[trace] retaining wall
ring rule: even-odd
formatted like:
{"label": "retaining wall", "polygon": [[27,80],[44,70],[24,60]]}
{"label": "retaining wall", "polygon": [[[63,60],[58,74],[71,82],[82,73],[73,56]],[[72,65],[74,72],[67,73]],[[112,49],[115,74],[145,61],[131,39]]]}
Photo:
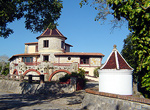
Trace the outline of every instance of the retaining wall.
{"label": "retaining wall", "polygon": [[90,89],[86,89],[86,93],[84,98],[82,102],[82,105],[84,109],[93,110],[150,110],[150,101],[149,99],[133,97],[134,96],[127,96],[112,94],[100,92]]}
{"label": "retaining wall", "polygon": [[19,81],[7,80],[0,80],[0,91],[3,91],[17,93],[22,93],[22,89],[20,85],[20,82]]}
{"label": "retaining wall", "polygon": [[50,83],[52,82],[47,83],[35,84],[31,84],[24,82],[15,81],[11,80],[0,80],[0,91],[5,91],[14,93],[25,94],[39,94],[54,93],[56,92],[57,93],[59,92],[70,93],[74,92],[76,90],[76,86],[74,86],[74,83],[68,84]]}

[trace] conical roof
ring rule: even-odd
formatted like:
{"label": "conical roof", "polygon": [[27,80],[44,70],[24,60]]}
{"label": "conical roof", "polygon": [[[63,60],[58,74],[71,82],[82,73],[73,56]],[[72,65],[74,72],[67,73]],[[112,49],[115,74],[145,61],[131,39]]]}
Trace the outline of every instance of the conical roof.
{"label": "conical roof", "polygon": [[116,45],[114,45],[114,49],[113,50],[107,59],[105,63],[101,68],[102,69],[126,69],[133,70],[133,69],[126,61],[118,51],[116,48]]}
{"label": "conical roof", "polygon": [[64,35],[63,37],[63,34],[57,29],[51,29],[47,28],[41,35],[37,37],[37,39],[41,37],[59,37],[67,39]]}

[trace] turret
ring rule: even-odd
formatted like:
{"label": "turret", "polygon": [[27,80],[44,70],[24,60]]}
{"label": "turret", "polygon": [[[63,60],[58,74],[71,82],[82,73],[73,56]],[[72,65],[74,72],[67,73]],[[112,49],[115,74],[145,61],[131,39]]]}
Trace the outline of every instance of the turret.
{"label": "turret", "polygon": [[55,53],[56,52],[64,52],[65,50],[65,40],[68,39],[64,36],[63,35],[58,29],[51,29],[47,28],[41,35],[37,37],[38,41],[38,49],[39,53],[43,53],[44,51],[44,53],[51,52]]}

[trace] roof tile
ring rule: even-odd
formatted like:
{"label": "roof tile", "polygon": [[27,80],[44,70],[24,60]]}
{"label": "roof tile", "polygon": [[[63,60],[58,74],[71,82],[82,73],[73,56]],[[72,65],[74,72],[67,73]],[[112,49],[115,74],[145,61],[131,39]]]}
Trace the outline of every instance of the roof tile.
{"label": "roof tile", "polygon": [[64,53],[57,53],[54,55],[59,56],[99,56],[103,57],[104,55],[101,53],[90,53],[76,52],[68,52]]}
{"label": "roof tile", "polygon": [[10,59],[9,57],[9,62],[13,57],[24,56],[39,56],[41,54],[37,53],[22,53],[24,54],[19,54],[13,55]]}
{"label": "roof tile", "polygon": [[116,69],[117,67],[116,68],[116,63],[115,59],[116,61],[115,57],[115,53],[112,53],[112,54],[107,63],[103,68],[104,69]]}
{"label": "roof tile", "polygon": [[133,69],[126,61],[118,51],[116,48],[116,46],[114,46],[114,48],[110,55],[107,59],[107,60],[103,66],[102,65],[101,69],[128,69],[133,70]]}
{"label": "roof tile", "polygon": [[41,35],[36,38],[38,39],[40,37],[59,37],[67,39],[58,29],[51,29],[47,28]]}

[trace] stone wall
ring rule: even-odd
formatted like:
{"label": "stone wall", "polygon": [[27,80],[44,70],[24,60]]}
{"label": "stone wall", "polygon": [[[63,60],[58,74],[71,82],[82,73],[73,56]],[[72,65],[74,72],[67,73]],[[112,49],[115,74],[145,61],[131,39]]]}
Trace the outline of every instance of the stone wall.
{"label": "stone wall", "polygon": [[100,67],[101,66],[101,62],[102,58],[91,57],[90,60],[90,66],[99,66]]}
{"label": "stone wall", "polygon": [[4,91],[16,93],[22,93],[22,88],[21,90],[20,82],[19,81],[7,80],[0,80],[0,91]]}
{"label": "stone wall", "polygon": [[[61,41],[65,40],[63,39],[65,38],[60,39],[62,38],[54,37],[43,37],[45,38],[42,37],[38,39],[38,51],[41,53],[46,52],[50,53],[48,52],[62,52],[63,50],[61,47]],[[45,40],[49,40],[49,47],[47,48],[43,48],[43,41]]]}
{"label": "stone wall", "polygon": [[130,96],[124,96],[112,94],[106,93],[95,92],[94,90],[87,89],[86,92],[85,96],[82,102],[82,105],[84,109],[93,110],[150,110],[150,100],[148,99],[141,98],[137,98]]}
{"label": "stone wall", "polygon": [[[58,61],[58,63],[71,63],[76,62],[80,63],[80,57],[70,56],[63,56],[65,57],[62,56],[60,57],[56,57],[56,58]],[[70,59],[67,58],[70,57]]]}
{"label": "stone wall", "polygon": [[75,85],[76,81],[75,83],[73,78],[70,83],[71,84],[67,84],[51,83],[52,82],[47,83],[35,84],[31,84],[24,82],[15,81],[11,80],[0,80],[0,91],[4,91],[9,92],[23,94],[41,94],[56,93],[54,92],[58,93],[60,92],[67,93],[71,93],[75,91],[76,91],[76,83]]}
{"label": "stone wall", "polygon": [[[16,67],[15,64],[11,63],[10,66],[10,74],[13,74],[14,71],[17,70],[18,75],[26,75],[25,73],[27,72],[27,75],[31,74],[36,75],[38,75],[37,71],[38,72],[41,74],[43,74],[47,73],[45,76],[45,81],[48,81],[49,78],[52,73],[58,70],[66,70],[70,72],[74,72],[78,70],[78,63],[69,63],[71,64],[67,66],[63,65],[65,66],[60,66],[58,65],[56,66],[49,62],[42,62],[39,64],[34,66],[32,65],[27,65],[23,62],[20,62]],[[34,69],[34,71],[29,71],[29,70],[33,69],[32,70]]]}

